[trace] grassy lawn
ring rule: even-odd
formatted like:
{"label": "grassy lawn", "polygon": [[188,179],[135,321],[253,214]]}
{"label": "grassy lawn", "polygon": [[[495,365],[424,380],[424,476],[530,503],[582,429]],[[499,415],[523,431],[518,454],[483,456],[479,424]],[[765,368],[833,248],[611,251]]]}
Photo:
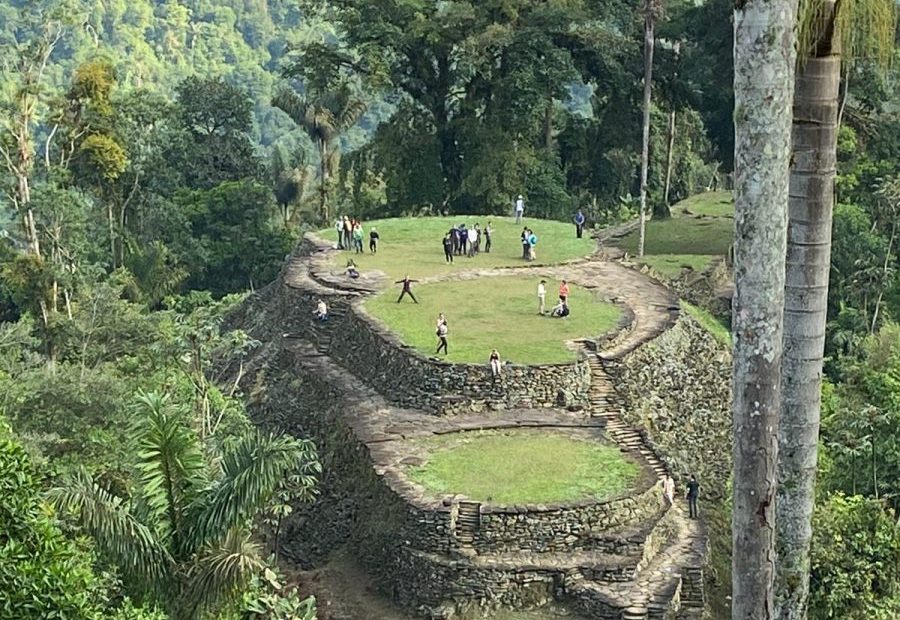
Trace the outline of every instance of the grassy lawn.
{"label": "grassy lawn", "polygon": [[709,332],[721,343],[729,347],[733,346],[731,334],[727,327],[720,322],[716,317],[704,309],[691,304],[683,300],[680,303],[682,309],[699,322],[701,326]]}
{"label": "grassy lawn", "polygon": [[640,472],[640,468],[614,447],[535,430],[506,430],[459,433],[426,439],[426,446],[434,451],[424,465],[409,469],[408,473],[412,479],[437,494],[461,493],[475,500],[506,504],[561,502],[590,498],[601,500],[618,496],[632,488]]}
{"label": "grassy lawn", "polygon": [[721,191],[719,192],[710,192],[696,195],[686,199],[673,206],[673,213],[699,216],[718,217],[726,217],[733,218],[734,212],[733,194],[729,191]]}
{"label": "grassy lawn", "polygon": [[689,268],[695,271],[701,271],[709,265],[713,257],[712,255],[692,254],[662,254],[660,255],[646,255],[640,262],[648,265],[661,275],[672,278],[679,276],[683,268]]}
{"label": "grassy lawn", "polygon": [[[600,302],[594,294],[583,288],[570,285],[570,316],[564,319],[538,315],[536,291],[540,278],[509,276],[496,276],[472,280],[437,282],[425,285],[413,285],[412,290],[420,304],[414,304],[407,296],[400,305],[396,303],[400,290],[399,284],[366,301],[367,310],[393,330],[408,344],[428,355],[433,355],[438,343],[435,333],[437,314],[443,311],[448,322],[449,362],[487,364],[492,347],[497,348],[502,360],[520,364],[555,363],[574,360],[577,354],[565,347],[564,340],[597,336],[613,328],[621,317],[621,310],[614,305]],[[557,302],[558,281],[547,278],[547,311]]]}
{"label": "grassy lawn", "polygon": [[[490,267],[526,264],[521,258],[520,236],[523,226],[515,224],[513,218],[498,216],[456,216],[452,217],[404,218],[363,222],[365,255],[351,252],[338,252],[332,261],[336,268],[343,268],[351,256],[362,271],[378,269],[397,279],[408,273],[414,278],[455,272],[476,267]],[[538,237],[535,264],[551,264],[589,254],[595,249],[595,242],[586,235],[581,239],[576,239],[574,225],[548,220],[526,219],[526,223]],[[469,229],[478,223],[482,229],[490,219],[493,229],[491,254],[482,253],[474,258],[456,257],[453,264],[445,263],[442,246],[442,238],[449,228],[464,222]],[[368,254],[368,233],[374,225],[380,234],[380,244],[376,255]],[[320,236],[336,244],[336,233],[333,228],[318,232]]]}

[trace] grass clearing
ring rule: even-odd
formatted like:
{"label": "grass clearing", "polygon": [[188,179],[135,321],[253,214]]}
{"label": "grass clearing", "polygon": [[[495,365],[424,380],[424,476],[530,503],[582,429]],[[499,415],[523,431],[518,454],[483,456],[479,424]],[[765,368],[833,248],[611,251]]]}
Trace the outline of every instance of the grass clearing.
{"label": "grass clearing", "polygon": [[679,276],[684,268],[688,268],[694,271],[701,271],[707,268],[714,257],[710,255],[694,254],[660,254],[658,255],[645,255],[639,262],[646,264],[652,268],[661,275],[671,278],[675,278]]}
{"label": "grass clearing", "polygon": [[[729,218],[705,218],[685,216],[677,216],[664,220],[652,220],[646,223],[645,255],[671,254],[676,255],[725,255],[732,241],[734,222]],[[616,245],[634,255],[638,252],[639,232],[636,230],[619,240]]]}
{"label": "grass clearing", "polygon": [[[423,285],[414,284],[412,290],[419,303],[415,305],[407,296],[400,305],[396,302],[401,290],[399,284],[364,302],[366,309],[399,335],[403,341],[427,355],[434,355],[438,342],[435,334],[437,314],[443,311],[448,323],[449,354],[444,357],[447,361],[461,363],[487,363],[492,348],[497,348],[503,360],[519,364],[560,363],[574,360],[577,353],[566,348],[564,341],[584,337],[595,337],[615,327],[623,313],[613,304],[601,302],[595,294],[583,288],[570,284],[570,317],[561,319],[538,315],[537,288],[540,278],[516,276],[496,276],[469,280],[437,282]],[[547,277],[547,312],[556,303],[559,282]]]}
{"label": "grass clearing", "polygon": [[[535,262],[529,264],[547,265],[588,255],[596,249],[596,243],[586,233],[582,239],[576,239],[574,225],[548,220],[526,219],[523,225],[517,225],[512,218],[499,216],[454,216],[450,217],[401,218],[363,222],[365,254],[356,254],[351,251],[337,252],[332,260],[336,269],[343,269],[348,259],[352,257],[361,271],[380,270],[396,280],[408,273],[414,278],[452,273],[469,269],[528,264],[522,260],[521,232],[524,225],[530,227],[538,238]],[[456,257],[452,265],[445,262],[442,246],[443,235],[452,227],[464,223],[470,229],[478,222],[482,229],[489,220],[493,229],[491,254],[482,252],[474,258]],[[368,252],[368,235],[374,225],[381,236],[377,254],[373,255]],[[332,228],[318,232],[321,237],[336,244],[336,231]]]}
{"label": "grass clearing", "polygon": [[734,203],[732,191],[720,191],[718,192],[709,192],[693,196],[684,200],[673,206],[673,214],[685,214],[697,216],[718,217],[734,218]]}
{"label": "grass clearing", "polygon": [[730,331],[720,320],[704,309],[691,304],[687,301],[681,300],[680,304],[682,309],[698,322],[705,329],[709,332],[721,343],[729,347],[732,347],[732,337]]}
{"label": "grass clearing", "polygon": [[461,493],[477,501],[488,501],[498,504],[544,503],[571,501],[589,498],[600,500],[614,498],[633,488],[640,473],[640,468],[615,447],[537,430],[504,430],[463,432],[423,440],[425,445],[433,451],[424,466],[409,468],[408,475],[417,482],[437,494]]}

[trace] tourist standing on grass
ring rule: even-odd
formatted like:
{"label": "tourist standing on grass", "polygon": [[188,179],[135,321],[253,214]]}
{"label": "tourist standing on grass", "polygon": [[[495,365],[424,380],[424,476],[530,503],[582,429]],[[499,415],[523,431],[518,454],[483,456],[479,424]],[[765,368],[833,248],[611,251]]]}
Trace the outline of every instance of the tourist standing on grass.
{"label": "tourist standing on grass", "polygon": [[476,226],[468,231],[468,238],[469,246],[468,255],[470,258],[475,256],[477,252],[477,248],[479,233],[476,223]]}
{"label": "tourist standing on grass", "polygon": [[452,253],[456,254],[459,244],[459,229],[455,227],[452,227],[449,232],[451,239],[451,249]]}
{"label": "tourist standing on grass", "polygon": [[546,280],[542,279],[538,285],[537,289],[537,293],[539,305],[539,315],[544,315],[545,313],[546,284]]}
{"label": "tourist standing on grass", "polygon": [[528,235],[528,260],[532,261],[536,260],[536,251],[535,247],[538,240],[536,235],[529,228]]}
{"label": "tourist standing on grass", "polygon": [[497,349],[493,349],[490,355],[490,365],[493,379],[496,379],[500,377],[502,368],[500,357]]}
{"label": "tourist standing on grass", "polygon": [[352,224],[350,219],[348,216],[344,216],[343,227],[343,242],[344,248],[348,250],[351,249],[352,239]]}
{"label": "tourist standing on grass", "polygon": [[446,321],[438,326],[436,333],[439,339],[439,343],[435,354],[438,354],[443,349],[445,355],[448,354],[448,344],[447,337],[448,329]]}
{"label": "tourist standing on grass", "polygon": [[690,518],[694,519],[698,518],[698,508],[697,504],[699,493],[699,488],[700,486],[695,476],[691,474],[687,487],[687,498],[689,505],[689,512]]}
{"label": "tourist standing on grass", "polygon": [[444,249],[445,261],[448,263],[453,263],[454,243],[454,237],[452,233],[456,231],[451,231],[446,233],[442,241],[443,251]]}
{"label": "tourist standing on grass", "polygon": [[480,229],[480,224],[476,223],[474,227],[477,234],[475,241],[475,252],[476,254],[480,253],[483,236],[483,232],[481,228]]}
{"label": "tourist standing on grass", "polygon": [[337,234],[337,238],[338,242],[337,249],[341,250],[345,249],[343,241],[343,218],[340,216],[338,216],[335,222],[335,229]]}
{"label": "tourist standing on grass", "polygon": [[675,484],[674,480],[668,473],[662,481],[663,496],[666,500],[670,506],[674,504],[675,488]]}
{"label": "tourist standing on grass", "polygon": [[363,253],[363,230],[360,222],[356,221],[352,230],[354,248],[356,253]]}
{"label": "tourist standing on grass", "polygon": [[468,241],[468,231],[464,223],[460,225],[459,232],[459,246],[457,249],[457,255],[464,255],[467,253]]}
{"label": "tourist standing on grass", "polygon": [[493,228],[490,221],[488,221],[483,231],[485,242],[485,253],[490,253],[491,249]]}
{"label": "tourist standing on grass", "polygon": [[524,260],[528,260],[529,254],[529,244],[528,239],[529,231],[527,227],[524,227],[521,236],[522,250],[523,252],[522,257]]}
{"label": "tourist standing on grass", "polygon": [[580,239],[582,236],[584,226],[586,219],[581,209],[578,210],[573,219],[576,227],[576,237]]}
{"label": "tourist standing on grass", "polygon": [[569,290],[569,286],[566,280],[562,280],[559,289],[559,298],[562,302],[567,303],[570,291]]}
{"label": "tourist standing on grass", "polygon": [[377,247],[380,236],[375,227],[373,227],[369,234],[369,247],[370,253],[377,254]]}
{"label": "tourist standing on grass", "polygon": [[524,200],[522,195],[520,194],[517,198],[515,202],[515,223],[518,224],[522,222],[524,211]]}
{"label": "tourist standing on grass", "polygon": [[402,289],[401,294],[396,302],[399,304],[405,295],[409,295],[412,300],[417,304],[419,303],[411,291],[411,284],[418,281],[416,280],[411,280],[407,274],[403,280],[397,281],[396,280],[395,284],[402,284]]}

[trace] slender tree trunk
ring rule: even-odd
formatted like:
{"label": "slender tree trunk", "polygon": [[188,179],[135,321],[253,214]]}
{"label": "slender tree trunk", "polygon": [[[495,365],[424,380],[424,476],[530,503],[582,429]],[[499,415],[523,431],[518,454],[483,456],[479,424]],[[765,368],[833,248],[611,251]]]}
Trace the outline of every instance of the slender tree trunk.
{"label": "slender tree trunk", "polygon": [[108,226],[110,238],[111,260],[111,266],[114,271],[117,267],[116,252],[116,242],[115,227],[113,207],[111,202],[108,202],[107,210],[108,220]]}
{"label": "slender tree trunk", "polygon": [[772,620],[774,612],[776,461],[782,349],[782,332],[791,121],[795,61],[794,40],[796,0],[748,0],[736,5],[734,20],[735,165],[735,289],[733,307],[734,358],[733,383],[734,465],[732,535],[733,620]]}
{"label": "slender tree trunk", "polygon": [[327,186],[328,180],[327,144],[324,140],[319,139],[318,144],[318,148],[320,156],[320,213],[324,223],[330,221],[327,202],[328,196],[328,190]]}
{"label": "slender tree trunk", "polygon": [[831,43],[836,40],[833,29],[834,4],[833,0],[825,4],[823,37],[809,58],[801,59],[797,69],[794,99],[787,256],[786,265],[781,417],[779,425],[778,496],[776,514],[777,544],[776,617],[780,620],[802,620],[806,618],[809,587],[811,523],[814,504],[818,437],[820,421],[822,373],[829,281],[840,74],[840,54]]}
{"label": "slender tree trunk", "polygon": [[[886,282],[889,268],[892,248],[896,234],[896,219],[892,224],[891,234],[889,240],[886,252],[885,260],[883,266],[883,278]],[[880,309],[880,305],[883,300],[884,293],[887,285],[883,283],[876,301],[872,320],[870,326],[869,333],[874,334]]]}
{"label": "slender tree trunk", "polygon": [[664,197],[663,201],[667,208],[670,204],[669,198],[670,190],[673,164],[674,154],[674,147],[676,127],[676,112],[673,108],[670,113],[668,126],[667,153],[667,159],[664,190]]}
{"label": "slender tree trunk", "polygon": [[551,151],[553,146],[553,121],[554,103],[552,97],[546,105],[544,119],[544,146],[547,151]]}
{"label": "slender tree trunk", "polygon": [[655,0],[647,0],[645,8],[644,31],[644,66],[642,139],[640,191],[640,223],[638,255],[643,257],[645,249],[645,245],[647,210],[647,196],[649,153],[650,112],[652,88],[652,69],[654,46],[655,11],[656,9]]}

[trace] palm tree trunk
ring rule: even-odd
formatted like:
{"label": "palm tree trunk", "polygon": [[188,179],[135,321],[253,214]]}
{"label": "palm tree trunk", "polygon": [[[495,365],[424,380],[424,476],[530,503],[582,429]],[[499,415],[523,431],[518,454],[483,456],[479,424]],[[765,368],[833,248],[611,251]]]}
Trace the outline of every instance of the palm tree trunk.
{"label": "palm tree trunk", "polygon": [[676,111],[672,109],[669,116],[667,147],[667,158],[663,202],[667,208],[670,204],[669,200],[674,154],[674,147],[676,127]]}
{"label": "palm tree trunk", "polygon": [[733,477],[732,556],[733,620],[770,620],[774,613],[776,461],[777,457],[777,427],[780,404],[780,380],[789,164],[795,55],[794,38],[796,0],[747,0],[736,5],[734,17],[735,168],[735,290],[733,304],[734,361],[733,376],[734,473]]}
{"label": "palm tree trunk", "polygon": [[318,142],[318,147],[320,158],[320,214],[326,224],[330,220],[328,210],[328,164],[327,160],[328,156],[327,147],[327,143],[320,138]]}
{"label": "palm tree trunk", "polygon": [[784,328],[784,354],[782,366],[782,397],[779,428],[778,493],[776,516],[778,568],[776,582],[776,617],[781,620],[802,620],[806,619],[809,588],[811,522],[814,504],[818,437],[820,421],[822,373],[829,280],[840,75],[840,54],[833,44],[834,0],[825,3],[823,35],[811,57],[801,60],[797,70],[793,111],[793,133],[785,291]]}
{"label": "palm tree trunk", "polygon": [[650,112],[652,88],[652,68],[654,47],[655,11],[655,0],[648,0],[645,9],[644,32],[644,73],[642,139],[640,193],[640,225],[638,255],[643,257],[645,248],[647,208],[647,189],[648,179]]}

